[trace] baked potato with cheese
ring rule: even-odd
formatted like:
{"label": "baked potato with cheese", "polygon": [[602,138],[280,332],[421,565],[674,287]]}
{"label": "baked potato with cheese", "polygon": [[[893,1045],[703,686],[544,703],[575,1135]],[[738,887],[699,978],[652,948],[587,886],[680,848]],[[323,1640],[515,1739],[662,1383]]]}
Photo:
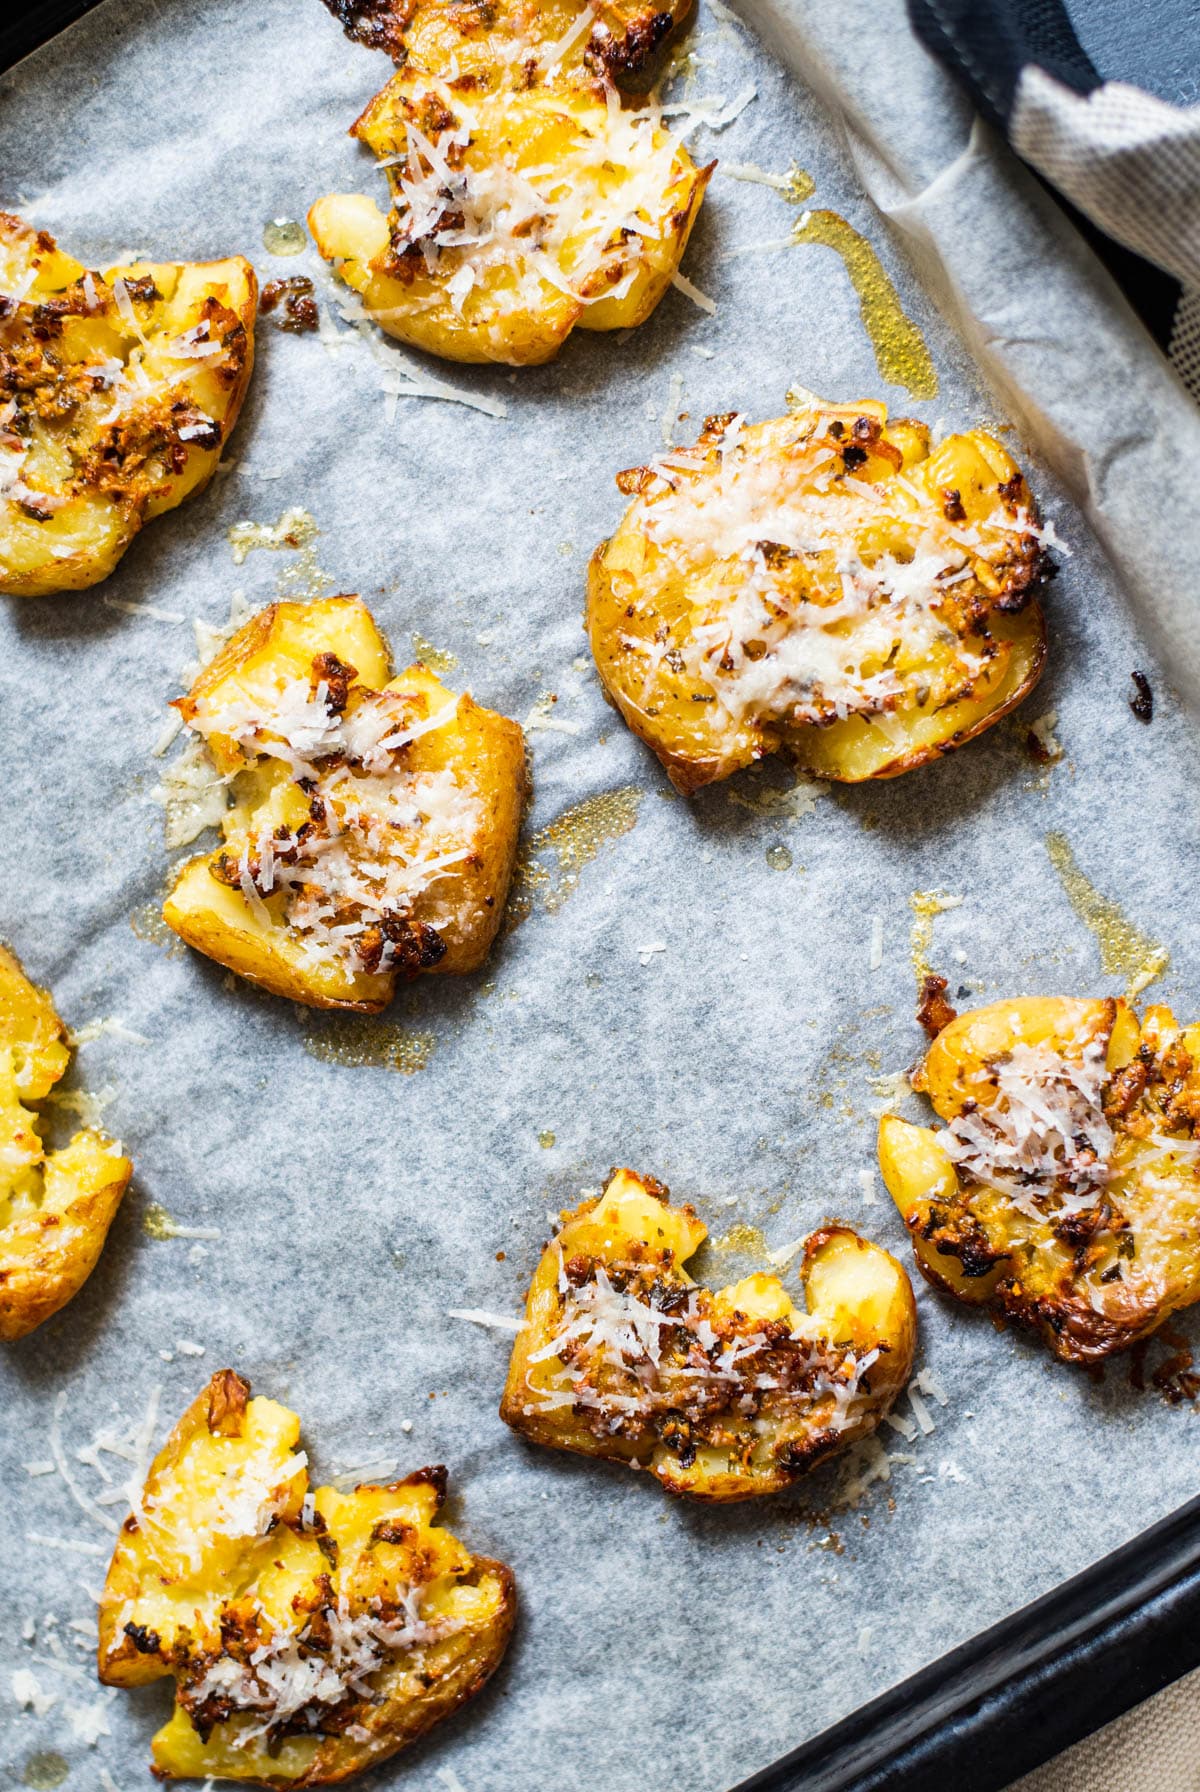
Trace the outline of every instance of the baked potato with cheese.
{"label": "baked potato with cheese", "polygon": [[94,1268],[132,1174],[132,1164],[103,1132],[91,1127],[79,1131],[63,1149],[46,1152],[40,1133],[40,1119],[31,1106],[46,1100],[71,1060],[65,1031],[48,992],[29,982],[15,956],[0,946],[0,1339],[13,1340],[26,1335],[63,1307],[77,1293]]}
{"label": "baked potato with cheese", "polygon": [[176,506],[210,479],[241,408],[252,369],[257,284],[251,264],[239,257],[211,263],[136,263],[98,274],[60,251],[49,234],[0,212],[0,594],[36,596],[90,587],[108,576],[145,522]]}
{"label": "baked potato with cheese", "polygon": [[673,1207],[663,1186],[628,1170],[616,1170],[599,1200],[587,1200],[570,1215],[546,1249],[533,1278],[500,1409],[503,1420],[533,1441],[650,1470],[667,1491],[707,1502],[728,1502],[778,1492],[813,1466],[875,1430],[908,1379],[915,1344],[916,1312],[909,1278],[896,1260],[846,1227],[830,1224],[808,1238],[800,1273],[808,1311],[798,1309],[777,1277],[759,1273],[715,1292],[694,1283],[683,1267],[707,1235],[691,1206]]}
{"label": "baked potato with cheese", "polygon": [[634,46],[649,43],[672,16],[613,7],[611,25],[594,9],[558,0],[552,6],[489,8],[487,14],[445,3],[392,10],[334,7],[357,15],[359,38],[403,17],[392,51],[403,66],[351,128],[376,157],[392,191],[389,214],[364,195],[327,195],[311,207],[308,221],[318,248],[385,331],[408,344],[457,361],[532,365],[551,359],[573,329],[610,330],[636,327],[653,313],[678,267],[713,168],[697,169],[654,110],[622,105],[609,78],[610,64],[637,63]]}
{"label": "baked potato with cheese", "polygon": [[386,52],[401,67],[411,61],[428,70],[469,72],[475,79],[527,78],[531,60],[538,79],[577,79],[581,69],[606,75],[616,83],[645,76],[659,49],[690,11],[691,0],[590,0],[490,0],[486,7],[463,5],[460,0],[323,0],[352,41]]}
{"label": "baked potato with cheese", "polygon": [[942,1131],[919,1127],[887,1114],[879,1126],[879,1155],[884,1180],[910,1232],[918,1263],[930,1283],[969,1303],[985,1305],[1037,1333],[1057,1358],[1075,1362],[1097,1361],[1153,1332],[1170,1313],[1200,1297],[1200,1025],[1182,1028],[1164,1006],[1150,1006],[1141,1022],[1124,1000],[1027,997],[1001,1002],[961,1015],[939,1032],[913,1081],[947,1124]]}
{"label": "baked potato with cheese", "polygon": [[164,920],[189,944],[260,987],[311,1006],[377,1012],[390,1001],[399,978],[426,972],[470,972],[482,966],[499,926],[515,858],[526,780],[523,732],[516,723],[449,691],[420,663],[390,680],[388,649],[361,599],[342,596],[309,603],[279,602],[253,617],[224,645],[177,707],[230,786],[231,804],[222,822],[223,846],[183,865],[163,906]]}
{"label": "baked potato with cheese", "polygon": [[949,437],[935,448],[923,423],[889,419],[882,402],[833,405],[814,400],[791,416],[751,426],[737,413],[708,418],[696,443],[618,476],[618,486],[633,500],[612,537],[597,548],[589,567],[587,629],[603,687],[630,727],[652,748],[678,789],[687,795],[770,754],[781,754],[814,777],[847,782],[899,775],[964,743],[1014,708],[1041,676],[1046,625],[1033,593],[1048,568],[1029,488],[1006,449],[982,430]]}
{"label": "baked potato with cheese", "polygon": [[434,1521],[445,1496],[446,1470],[429,1467],[389,1486],[361,1485],[348,1494],[327,1486],[310,1493],[298,1419],[285,1407],[259,1396],[232,1369],[219,1372],[186,1411],[153,1464],[115,1548],[100,1602],[98,1668],[103,1683],[128,1688],[173,1675],[175,1712],[152,1741],[153,1771],[160,1778],[234,1779],[276,1789],[337,1783],[388,1758],[446,1717],[480,1690],[503,1657],[515,1617],[516,1589],[507,1566],[471,1553]]}

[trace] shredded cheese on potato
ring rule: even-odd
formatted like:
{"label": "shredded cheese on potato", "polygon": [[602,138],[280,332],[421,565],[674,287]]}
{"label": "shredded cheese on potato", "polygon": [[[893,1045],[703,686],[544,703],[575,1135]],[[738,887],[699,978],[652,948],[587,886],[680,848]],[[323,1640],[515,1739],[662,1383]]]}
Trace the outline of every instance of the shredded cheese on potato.
{"label": "shredded cheese on potato", "polygon": [[260,921],[271,923],[270,898],[284,898],[283,919],[313,961],[358,957],[376,971],[397,963],[397,942],[388,929],[452,867],[472,857],[484,816],[483,803],[449,770],[413,772],[402,763],[403,750],[421,735],[450,723],[457,709],[452,703],[430,717],[407,694],[351,687],[349,698],[335,696],[327,680],[315,677],[282,681],[269,695],[214,705],[202,698],[189,725],[202,741],[217,733],[232,739],[251,767],[263,761],[280,761],[304,794],[309,820],[299,827],[255,827],[245,837],[235,863],[237,885]]}

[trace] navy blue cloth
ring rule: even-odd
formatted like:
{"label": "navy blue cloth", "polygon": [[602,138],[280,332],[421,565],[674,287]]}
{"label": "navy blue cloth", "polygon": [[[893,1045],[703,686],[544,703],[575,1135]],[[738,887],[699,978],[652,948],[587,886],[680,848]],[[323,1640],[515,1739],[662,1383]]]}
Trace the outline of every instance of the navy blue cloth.
{"label": "navy blue cloth", "polygon": [[[1069,8],[1065,0],[908,0],[909,16],[918,35],[968,91],[984,117],[1006,132],[1023,68],[1033,64],[1081,95],[1110,79],[1128,82],[1181,105],[1200,100],[1200,0],[1072,0]],[[1161,347],[1170,344],[1181,287],[1173,277],[1108,237],[1055,191],[1055,195],[1123,289]]]}

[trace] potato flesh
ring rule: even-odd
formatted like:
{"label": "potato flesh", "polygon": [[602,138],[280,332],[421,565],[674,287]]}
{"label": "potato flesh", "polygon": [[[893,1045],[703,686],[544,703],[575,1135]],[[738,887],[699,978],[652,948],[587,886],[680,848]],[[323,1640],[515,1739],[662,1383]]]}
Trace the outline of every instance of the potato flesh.
{"label": "potato flesh", "polygon": [[[481,35],[466,29],[467,55],[457,42],[466,13],[414,21],[423,46],[366,109],[353,130],[384,166],[393,202],[388,216],[363,195],[330,195],[314,203],[308,219],[318,247],[385,331],[407,343],[453,360],[529,365],[550,360],[573,329],[620,330],[642,324],[660,302],[682,258],[708,179],[654,115],[625,107],[581,61],[585,39],[540,71],[529,57],[513,60],[520,38],[504,43],[502,22]],[[554,46],[549,20],[528,12],[520,22],[534,57]]]}
{"label": "potato flesh", "polygon": [[808,1240],[802,1274],[808,1311],[798,1310],[778,1278],[760,1272],[718,1292],[696,1287],[681,1267],[707,1234],[691,1208],[672,1208],[660,1186],[624,1169],[616,1172],[599,1202],[587,1202],[570,1215],[538,1265],[527,1300],[525,1328],[514,1349],[500,1415],[531,1440],[648,1468],[668,1491],[703,1500],[729,1502],[778,1491],[818,1461],[873,1431],[908,1378],[915,1337],[915,1310],[907,1275],[891,1257],[844,1228],[832,1227]]}
{"label": "potato flesh", "polygon": [[613,536],[594,552],[589,573],[588,632],[601,680],[630,727],[656,752],[677,787],[687,793],[780,751],[813,775],[845,782],[900,774],[962,743],[1006,713],[1037,681],[1044,656],[1044,620],[1028,594],[1041,569],[1032,499],[1014,462],[994,439],[979,432],[950,437],[931,453],[924,426],[888,420],[881,402],[836,407],[815,400],[806,412],[751,427],[738,417],[710,419],[694,448],[671,451],[661,463],[620,476],[623,488],[637,493]]}
{"label": "potato flesh", "polygon": [[[222,1370],[192,1404],[153,1463],[137,1509],[118,1540],[100,1604],[99,1673],[105,1684],[128,1686],[175,1675],[176,1711],[153,1740],[154,1768],[161,1776],[254,1780],[268,1785],[327,1784],[388,1757],[469,1697],[497,1665],[511,1629],[514,1595],[508,1569],[471,1554],[435,1522],[442,1495],[443,1471],[424,1471],[392,1486],[315,1490],[306,1510],[308,1479],[296,1415],[272,1401],[253,1397],[242,1378]],[[334,1676],[325,1696],[295,1705],[284,1677],[280,1702],[270,1664],[298,1657]],[[369,1621],[393,1629],[357,1667],[374,1700],[346,1685],[347,1649],[362,1648]],[[394,1615],[417,1612],[406,1633]],[[253,1655],[267,1663],[256,1680]],[[230,1704],[209,1695],[222,1687]]]}
{"label": "potato flesh", "polygon": [[56,249],[52,239],[9,214],[0,214],[0,289],[24,295],[12,314],[0,320],[0,341],[13,371],[13,383],[0,389],[0,593],[35,596],[87,587],[108,576],[144,522],[179,504],[210,478],[238,414],[251,371],[257,286],[251,265],[240,258],[206,264],[138,264],[94,274]]}
{"label": "potato flesh", "polygon": [[883,1177],[909,1229],[919,1262],[930,1280],[971,1304],[988,1304],[1037,1332],[1055,1355],[1069,1361],[1098,1360],[1150,1333],[1172,1312],[1200,1298],[1200,1154],[1194,1134],[1200,1118],[1200,1027],[1179,1028],[1170,1010],[1152,1006],[1141,1023],[1123,1001],[1022,998],[961,1015],[938,1035],[914,1084],[927,1092],[940,1118],[959,1122],[975,1102],[982,1113],[1004,1110],[1011,1101],[1002,1082],[1017,1046],[1077,1065],[1089,1050],[1097,1063],[1103,1115],[1113,1134],[1107,1172],[1087,1201],[1065,1199],[1061,1185],[1041,1175],[1014,1197],[1009,1185],[993,1186],[953,1160],[941,1142],[948,1136],[886,1115],[880,1125],[879,1152]]}
{"label": "potato flesh", "polygon": [[[291,890],[284,879],[255,889],[260,901],[213,875],[225,861],[248,865],[261,857],[263,839],[294,839],[311,817],[315,793],[301,789],[292,763],[271,753],[287,748],[287,725],[274,719],[287,692],[321,685],[314,664],[323,653],[355,668],[346,712],[380,692],[398,694],[401,712],[420,732],[374,774],[353,778],[351,799],[369,815],[384,815],[389,802],[416,803],[423,820],[382,828],[380,851],[401,868],[406,858],[433,868],[409,879],[402,907],[413,927],[432,931],[443,954],[420,969],[467,972],[483,964],[499,925],[514,862],[525,783],[523,734],[515,723],[452,693],[419,664],[389,683],[387,649],[362,601],[344,597],[306,604],[276,604],[249,621],[225,647],[178,706],[186,722],[202,736],[220,772],[230,778],[234,801],[223,820],[224,847],[184,865],[164,906],[164,918],[189,944],[261,987],[310,1005],[376,1012],[389,1002],[405,961],[373,965],[362,958],[358,943],[373,923],[370,891],[345,949],[325,949],[323,935],[298,928]],[[259,724],[248,745],[231,734],[228,722],[251,715]],[[344,799],[318,784],[346,833]],[[331,757],[318,762],[326,770],[351,763]]]}
{"label": "potato flesh", "polygon": [[0,1339],[11,1340],[24,1336],[62,1308],[92,1273],[132,1173],[132,1164],[102,1132],[90,1127],[77,1132],[65,1148],[47,1153],[40,1137],[38,1116],[24,1104],[44,1100],[67,1067],[70,1056],[63,1027],[48,992],[30,983],[13,954],[0,946]]}

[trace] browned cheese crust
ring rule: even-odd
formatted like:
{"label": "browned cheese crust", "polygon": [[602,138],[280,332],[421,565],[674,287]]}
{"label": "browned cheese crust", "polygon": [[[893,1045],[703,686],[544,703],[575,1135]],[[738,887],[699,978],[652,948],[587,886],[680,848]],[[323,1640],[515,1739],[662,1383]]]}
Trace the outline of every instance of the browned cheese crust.
{"label": "browned cheese crust", "polygon": [[198,491],[211,477],[239,413],[252,370],[257,286],[253,269],[241,257],[206,264],[139,264],[102,273],[87,269],[57,249],[52,236],[0,212],[0,283],[12,296],[0,299],[0,592],[24,597],[85,588],[108,576],[143,524]]}
{"label": "browned cheese crust", "polygon": [[319,248],[383,330],[416,347],[458,361],[534,365],[553,357],[572,330],[625,330],[643,323],[665,295],[683,254],[713,168],[698,169],[664,123],[653,97],[623,101],[614,83],[644,84],[666,38],[688,9],[686,0],[665,9],[564,0],[473,5],[453,0],[420,0],[395,6],[326,0],[352,38],[391,54],[399,70],[351,128],[385,173],[392,201],[387,215],[365,195],[328,195],[312,205],[308,221]]}
{"label": "browned cheese crust", "polygon": [[1152,1333],[1170,1313],[1200,1297],[1200,1027],[1180,1028],[1168,1008],[1152,1005],[1140,1023],[1125,1001],[1019,997],[961,1015],[940,1029],[913,1084],[927,1094],[947,1129],[935,1132],[886,1115],[880,1125],[879,1150],[884,1178],[910,1231],[919,1265],[930,1282],[968,1303],[982,1305],[1033,1331],[1062,1361],[1095,1362]]}
{"label": "browned cheese crust", "polygon": [[524,1328],[514,1349],[500,1415],[531,1441],[648,1469],[669,1492],[708,1502],[735,1501],[780,1491],[818,1463],[874,1430],[908,1379],[917,1320],[908,1278],[894,1259],[844,1226],[828,1226],[808,1238],[799,1275],[809,1310],[798,1310],[777,1278],[759,1273],[719,1292],[695,1285],[682,1267],[706,1235],[692,1207],[671,1207],[667,1190],[652,1179],[614,1170],[603,1196],[575,1209],[544,1253],[530,1288]]}
{"label": "browned cheese crust", "polygon": [[900,775],[960,746],[1000,719],[1036,685],[1045,658],[1045,625],[1035,594],[1049,567],[1033,499],[1019,469],[999,442],[980,431],[950,437],[933,449],[925,425],[888,416],[879,401],[837,406],[812,398],[790,416],[753,426],[735,412],[708,419],[696,443],[618,476],[618,487],[633,500],[611,539],[596,548],[589,570],[587,625],[598,672],[612,702],[686,795],[773,753],[820,778],[851,782]]}
{"label": "browned cheese crust", "polygon": [[338,1783],[387,1759],[453,1713],[483,1687],[504,1654],[516,1615],[515,1583],[506,1565],[470,1553],[435,1521],[446,1493],[446,1470],[428,1467],[387,1486],[365,1484],[347,1494],[325,1487],[309,1493],[296,1416],[268,1399],[252,1399],[246,1380],[229,1370],[218,1372],[184,1415],[152,1466],[144,1490],[116,1545],[99,1610],[101,1680],[126,1688],[173,1676],[176,1690],[175,1714],[153,1739],[154,1773],[160,1778],[233,1779],[277,1789]]}
{"label": "browned cheese crust", "polygon": [[483,965],[499,927],[513,869],[527,778],[522,730],[516,723],[450,691],[420,663],[390,680],[387,648],[361,600],[345,596],[308,603],[279,603],[251,618],[229,641],[177,706],[217,773],[228,778],[234,803],[222,816],[224,846],[184,864],[164,905],[164,919],[186,942],[264,989],[312,1006],[377,1013],[392,998],[398,980],[424,973],[465,973]]}

